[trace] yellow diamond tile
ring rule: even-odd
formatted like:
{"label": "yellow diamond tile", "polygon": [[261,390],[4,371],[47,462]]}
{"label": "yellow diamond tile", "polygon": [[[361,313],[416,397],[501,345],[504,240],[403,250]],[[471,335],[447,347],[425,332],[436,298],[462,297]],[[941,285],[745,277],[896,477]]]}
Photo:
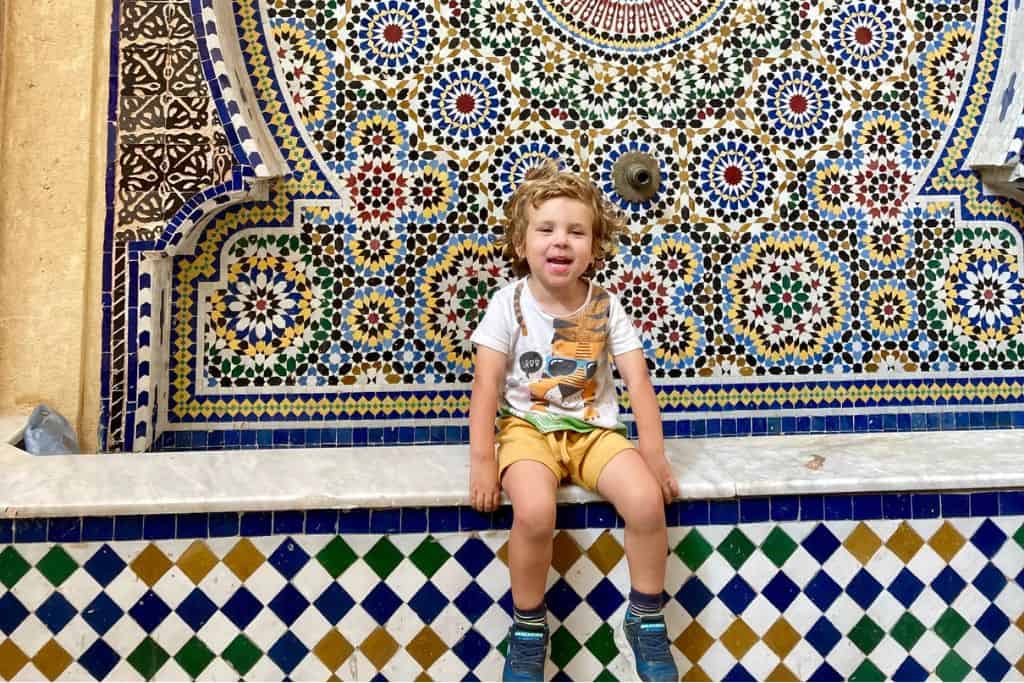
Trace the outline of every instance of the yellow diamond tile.
{"label": "yellow diamond tile", "polygon": [[918,535],[908,523],[904,520],[885,543],[886,547],[890,550],[905,563],[909,562],[918,551],[924,543],[923,539]]}
{"label": "yellow diamond tile", "polygon": [[22,650],[9,639],[5,639],[0,645],[0,679],[7,680],[11,680],[25,665],[29,660]]}
{"label": "yellow diamond tile", "polygon": [[376,668],[378,670],[382,669],[398,650],[399,645],[383,628],[378,626],[363,642],[359,649]]}
{"label": "yellow diamond tile", "polygon": [[719,640],[737,660],[741,659],[758,640],[756,633],[741,619],[736,619],[721,635]]}
{"label": "yellow diamond tile", "polygon": [[71,655],[52,638],[34,655],[31,661],[34,665],[49,681],[53,681],[62,674],[72,661]]}
{"label": "yellow diamond tile", "polygon": [[496,553],[496,557],[504,564],[508,567],[508,542],[503,543]]}
{"label": "yellow diamond tile", "polygon": [[783,618],[779,618],[768,630],[764,635],[762,639],[769,648],[781,659],[785,657],[795,646],[799,642],[801,638],[800,634]]}
{"label": "yellow diamond tile", "polygon": [[203,541],[195,540],[180,556],[176,564],[196,585],[216,566],[218,559]]}
{"label": "yellow diamond tile", "polygon": [[564,575],[583,553],[579,546],[569,533],[565,531],[561,531],[556,534],[553,542],[552,559],[552,566],[558,573]]}
{"label": "yellow diamond tile", "polygon": [[715,641],[701,626],[698,622],[694,621],[681,632],[674,642],[676,646],[691,662],[695,664],[699,661]]}
{"label": "yellow diamond tile", "polygon": [[313,649],[314,653],[330,671],[335,672],[350,656],[354,652],[354,648],[336,629],[332,629],[321,639]]}
{"label": "yellow diamond tile", "polygon": [[688,670],[681,680],[684,681],[693,681],[708,682],[712,680],[705,671],[698,666],[694,666]]}
{"label": "yellow diamond tile", "polygon": [[151,543],[130,563],[131,568],[142,581],[151,587],[174,565],[161,550]]}
{"label": "yellow diamond tile", "polygon": [[600,571],[606,575],[615,567],[624,555],[624,551],[621,545],[610,532],[604,531],[591,545],[586,552],[589,558]]}
{"label": "yellow diamond tile", "polygon": [[862,521],[847,538],[844,542],[845,547],[862,565],[866,565],[871,558],[882,544],[881,539]]}
{"label": "yellow diamond tile", "polygon": [[765,680],[771,682],[790,682],[799,680],[797,676],[783,664],[779,663],[766,678]]}
{"label": "yellow diamond tile", "polygon": [[422,629],[405,647],[410,654],[424,670],[428,669],[447,649],[446,643],[428,626]]}
{"label": "yellow diamond tile", "polygon": [[425,682],[432,683],[433,679],[423,670],[413,681],[420,682]]}
{"label": "yellow diamond tile", "polygon": [[248,539],[242,538],[223,559],[224,564],[244,583],[267,559]]}
{"label": "yellow diamond tile", "polygon": [[931,537],[928,542],[934,551],[948,563],[956,555],[966,542],[964,538],[955,527],[946,520],[942,525]]}

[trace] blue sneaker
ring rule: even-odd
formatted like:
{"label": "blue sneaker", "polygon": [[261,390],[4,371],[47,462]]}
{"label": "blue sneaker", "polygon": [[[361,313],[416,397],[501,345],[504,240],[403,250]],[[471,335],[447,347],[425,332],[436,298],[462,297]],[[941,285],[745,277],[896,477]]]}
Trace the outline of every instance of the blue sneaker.
{"label": "blue sneaker", "polygon": [[641,681],[679,681],[678,670],[670,650],[666,627],[663,616],[637,617],[627,610],[623,625],[623,631],[632,651],[636,666],[637,675]]}
{"label": "blue sneaker", "polygon": [[508,649],[502,675],[502,681],[543,681],[548,639],[548,630],[546,626],[539,627],[513,623],[508,636]]}

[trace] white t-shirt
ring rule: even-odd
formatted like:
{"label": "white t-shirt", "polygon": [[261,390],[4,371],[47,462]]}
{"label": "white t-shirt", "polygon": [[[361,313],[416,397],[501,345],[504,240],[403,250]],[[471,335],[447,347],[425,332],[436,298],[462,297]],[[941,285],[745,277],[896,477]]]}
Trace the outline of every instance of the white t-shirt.
{"label": "white t-shirt", "polygon": [[618,405],[609,359],[643,346],[629,317],[617,299],[601,287],[590,283],[586,301],[578,310],[564,317],[553,316],[541,310],[524,278],[498,290],[471,338],[472,342],[507,354],[504,390],[501,397],[501,412],[524,418],[544,433],[559,430],[589,431],[596,427],[625,430],[618,418]]}

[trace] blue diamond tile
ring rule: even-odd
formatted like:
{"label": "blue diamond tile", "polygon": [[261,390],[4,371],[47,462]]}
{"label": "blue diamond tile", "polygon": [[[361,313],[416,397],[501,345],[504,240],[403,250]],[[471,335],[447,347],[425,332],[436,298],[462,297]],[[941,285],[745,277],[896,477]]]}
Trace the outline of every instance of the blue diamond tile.
{"label": "blue diamond tile", "polygon": [[888,591],[902,604],[907,608],[917,599],[925,585],[912,573],[907,568],[903,568],[889,586]]}
{"label": "blue diamond tile", "polygon": [[309,651],[301,641],[290,631],[286,631],[274,644],[267,653],[270,659],[286,674],[291,673],[307,654]]}
{"label": "blue diamond tile", "polygon": [[785,573],[780,571],[775,576],[765,587],[762,591],[763,595],[781,612],[785,612],[788,607],[800,592],[798,587]]}
{"label": "blue diamond tile", "polygon": [[292,584],[287,583],[267,605],[282,622],[289,626],[307,609],[310,603]]}
{"label": "blue diamond tile", "polygon": [[995,604],[989,606],[981,616],[977,620],[974,625],[984,636],[994,643],[1000,638],[1010,625],[1010,621],[1007,617]]}
{"label": "blue diamond tile", "polygon": [[560,578],[547,590],[546,601],[549,611],[560,620],[564,620],[580,603],[582,600],[576,592],[563,578]]}
{"label": "blue diamond tile", "polygon": [[725,675],[722,679],[724,681],[745,681],[752,682],[757,680],[751,673],[744,668],[741,664],[737,663]]}
{"label": "blue diamond tile", "polygon": [[290,580],[309,560],[309,556],[291,537],[287,537],[271,555],[268,560],[285,578]]}
{"label": "blue diamond tile", "polygon": [[223,606],[221,610],[239,629],[244,630],[263,608],[262,603],[246,588],[242,585]]}
{"label": "blue diamond tile", "polygon": [[989,519],[985,519],[971,538],[971,542],[987,557],[992,558],[1006,540],[1006,534],[995,524]]}
{"label": "blue diamond tile", "polygon": [[150,633],[170,614],[171,610],[163,600],[152,590],[148,590],[128,611],[129,615],[142,627],[145,632]]}
{"label": "blue diamond tile", "polygon": [[842,588],[823,571],[819,571],[807,584],[804,591],[807,596],[822,612],[826,611],[842,592]]}
{"label": "blue diamond tile", "polygon": [[832,650],[842,637],[840,632],[836,629],[826,617],[822,616],[818,620],[805,635],[805,640],[813,647],[824,657]]}
{"label": "blue diamond tile", "polygon": [[702,581],[696,576],[691,576],[682,586],[675,597],[683,607],[692,617],[696,618],[700,613],[714,597]]}
{"label": "blue diamond tile", "polygon": [[473,580],[453,601],[455,605],[466,617],[471,622],[476,622],[494,602],[488,594]]}
{"label": "blue diamond tile", "polygon": [[104,635],[124,614],[123,610],[104,592],[100,592],[92,602],[83,609],[81,616],[100,636]]}
{"label": "blue diamond tile", "polygon": [[97,639],[78,659],[78,663],[82,666],[97,680],[104,680],[120,659],[119,655],[101,639]]}
{"label": "blue diamond tile", "polygon": [[622,604],[624,600],[624,596],[620,593],[613,583],[606,578],[602,578],[586,597],[586,601],[590,606],[603,620],[607,620]]}
{"label": "blue diamond tile", "polygon": [[455,552],[454,557],[458,562],[471,576],[475,577],[494,559],[494,553],[487,545],[477,538],[470,538]]}
{"label": "blue diamond tile", "polygon": [[933,591],[941,597],[947,604],[952,603],[965,587],[966,583],[963,579],[951,566],[947,565],[937,575],[930,585]]}
{"label": "blue diamond tile", "polygon": [[12,593],[6,592],[0,600],[0,629],[9,636],[24,620],[30,614],[24,606]]}
{"label": "blue diamond tile", "polygon": [[1009,670],[1011,665],[994,647],[986,655],[976,666],[975,669],[986,681],[1000,681],[1005,679],[1005,675]]}
{"label": "blue diamond tile", "polygon": [[853,578],[848,585],[846,589],[847,594],[863,609],[866,610],[883,590],[883,586],[868,572],[862,568]]}
{"label": "blue diamond tile", "polygon": [[803,546],[821,565],[833,554],[840,544],[839,540],[835,536],[824,524],[819,524],[802,542]]}
{"label": "blue diamond tile", "polygon": [[718,594],[718,598],[732,611],[738,616],[742,613],[756,596],[755,592],[745,580],[741,576],[737,574],[726,584]]}
{"label": "blue diamond tile", "polygon": [[383,625],[394,613],[401,604],[401,600],[384,582],[379,582],[375,587],[364,599],[361,604],[364,609],[379,623]]}
{"label": "blue diamond tile", "polygon": [[78,611],[60,594],[55,592],[35,610],[35,614],[50,630],[55,635],[60,632],[75,615]]}
{"label": "blue diamond tile", "polygon": [[201,589],[196,588],[181,602],[175,610],[178,616],[194,631],[200,630],[217,610],[216,606]]}
{"label": "blue diamond tile", "polygon": [[1007,583],[1006,578],[1000,570],[995,567],[992,563],[987,563],[985,567],[981,570],[972,583],[988,600],[993,601],[1003,589]]}
{"label": "blue diamond tile", "polygon": [[351,596],[337,583],[332,583],[320,595],[313,604],[330,623],[336,625],[349,611],[356,604]]}
{"label": "blue diamond tile", "polygon": [[817,682],[818,681],[826,681],[831,682],[844,680],[843,676],[840,674],[832,667],[827,662],[823,662],[808,678],[809,681]]}
{"label": "blue diamond tile", "polygon": [[451,649],[454,654],[471,670],[475,668],[483,659],[491,649],[491,644],[478,632],[474,629],[470,629],[466,633]]}
{"label": "blue diamond tile", "polygon": [[912,657],[908,656],[892,675],[892,680],[899,681],[925,681],[928,677],[928,672]]}
{"label": "blue diamond tile", "polygon": [[409,602],[409,606],[420,618],[425,624],[430,624],[449,602],[447,598],[436,588],[432,582],[426,581]]}
{"label": "blue diamond tile", "polygon": [[102,586],[107,586],[127,565],[109,545],[104,544],[83,565],[87,572]]}

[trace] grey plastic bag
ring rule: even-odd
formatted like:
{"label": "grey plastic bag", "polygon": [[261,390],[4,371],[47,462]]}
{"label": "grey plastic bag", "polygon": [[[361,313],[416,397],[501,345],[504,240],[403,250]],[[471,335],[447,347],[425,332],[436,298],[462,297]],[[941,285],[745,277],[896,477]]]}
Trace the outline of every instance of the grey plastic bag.
{"label": "grey plastic bag", "polygon": [[45,405],[41,404],[32,412],[25,429],[24,436],[25,450],[34,455],[53,455],[79,453],[79,447],[75,433],[69,422],[61,415]]}

